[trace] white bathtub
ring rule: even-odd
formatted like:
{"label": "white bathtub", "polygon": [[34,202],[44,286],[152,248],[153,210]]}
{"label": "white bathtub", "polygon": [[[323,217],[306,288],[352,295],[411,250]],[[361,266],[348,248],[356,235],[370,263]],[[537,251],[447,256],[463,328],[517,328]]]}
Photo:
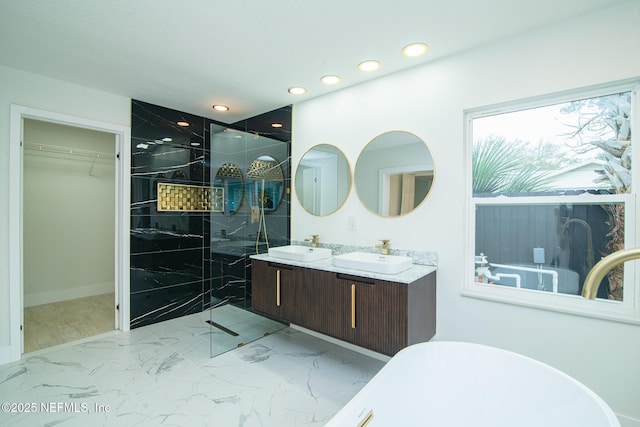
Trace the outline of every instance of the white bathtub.
{"label": "white bathtub", "polygon": [[326,427],[347,426],[435,426],[439,427],[478,426],[504,427],[551,426],[566,427],[572,426],[589,427],[621,426],[615,415],[605,402],[589,389],[571,377],[545,364],[515,353],[476,344],[457,342],[429,342],[412,345],[397,353],[359,393],[327,423]]}
{"label": "white bathtub", "polygon": [[[491,274],[495,275],[504,273],[513,274],[518,274],[521,279],[521,287],[527,289],[540,290],[539,284],[543,285],[542,291],[553,292],[552,276],[548,274],[543,274],[536,272],[519,270],[502,267],[496,267],[491,269]],[[579,274],[575,271],[563,268],[547,266],[542,267],[545,271],[553,271],[557,273],[558,281],[558,293],[577,295],[579,294]],[[495,284],[507,286],[516,286],[516,282],[515,278],[509,277],[504,277],[503,279],[495,281]],[[535,264],[513,264],[517,267],[524,267],[534,269],[539,267]]]}

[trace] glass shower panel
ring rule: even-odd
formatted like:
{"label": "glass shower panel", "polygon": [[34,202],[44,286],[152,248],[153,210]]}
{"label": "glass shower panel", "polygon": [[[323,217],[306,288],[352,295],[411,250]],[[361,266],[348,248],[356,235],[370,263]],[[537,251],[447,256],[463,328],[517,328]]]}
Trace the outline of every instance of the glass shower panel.
{"label": "glass shower panel", "polygon": [[[249,203],[247,195],[247,173],[254,161],[262,156],[270,156],[278,162],[286,161],[288,166],[289,150],[288,143],[272,139],[220,125],[211,124],[211,185],[225,188],[224,209],[220,212],[212,212],[210,216],[210,227],[209,266],[211,270],[209,283],[210,305],[210,330],[211,357],[243,345],[281,329],[285,324],[267,318],[253,311],[251,307],[251,255],[267,252],[268,244],[277,245],[288,242],[289,200],[269,210],[260,209],[260,204]],[[284,173],[288,178],[289,172],[285,168]]]}

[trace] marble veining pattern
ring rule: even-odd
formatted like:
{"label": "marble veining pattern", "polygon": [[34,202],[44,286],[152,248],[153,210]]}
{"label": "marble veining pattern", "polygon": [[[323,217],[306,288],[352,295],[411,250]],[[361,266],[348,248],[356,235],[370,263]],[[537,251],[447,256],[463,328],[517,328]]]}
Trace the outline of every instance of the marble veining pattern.
{"label": "marble veining pattern", "polygon": [[[267,238],[273,245],[289,241],[290,194],[285,192],[278,206],[268,211],[263,221],[251,220],[250,196],[244,185],[233,215],[224,212],[158,211],[158,184],[169,184],[180,187],[212,188],[218,170],[223,164],[234,163],[246,181],[248,169],[254,160],[268,155],[278,161],[283,187],[290,188],[290,139],[291,107],[283,108],[252,119],[229,125],[186,113],[132,99],[131,134],[132,145],[131,162],[131,327],[135,328],[203,311],[214,305],[229,302],[249,306],[251,301],[251,274],[248,254],[265,251]],[[283,131],[275,131],[270,126],[266,134],[263,123],[284,123]],[[177,126],[178,121],[188,121],[188,127]],[[235,130],[232,141],[228,138],[230,128]]]}
{"label": "marble veining pattern", "polygon": [[[209,357],[208,334],[202,324],[209,314],[200,313],[143,327],[127,332],[112,332],[81,343],[38,352],[18,362],[0,367],[0,398],[2,402],[37,404],[35,412],[0,412],[0,426],[161,426],[279,426],[323,425],[363,387],[384,364],[380,361],[335,345],[290,328],[286,328],[246,345],[213,358]],[[42,405],[48,405],[52,410],[44,411]]]}

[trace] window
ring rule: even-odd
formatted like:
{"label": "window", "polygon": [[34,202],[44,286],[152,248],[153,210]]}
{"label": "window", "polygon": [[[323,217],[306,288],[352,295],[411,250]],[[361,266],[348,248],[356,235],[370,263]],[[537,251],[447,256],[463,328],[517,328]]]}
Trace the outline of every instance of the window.
{"label": "window", "polygon": [[464,292],[468,295],[628,321],[640,321],[637,285],[633,279],[635,261],[620,266],[611,271],[602,282],[595,302],[580,297],[587,272],[603,257],[618,250],[636,246],[635,214],[637,205],[632,178],[632,161],[636,150],[632,144],[632,127],[636,98],[633,86],[628,84],[514,104],[485,113],[479,110],[467,113],[470,184],[470,233],[469,280]]}

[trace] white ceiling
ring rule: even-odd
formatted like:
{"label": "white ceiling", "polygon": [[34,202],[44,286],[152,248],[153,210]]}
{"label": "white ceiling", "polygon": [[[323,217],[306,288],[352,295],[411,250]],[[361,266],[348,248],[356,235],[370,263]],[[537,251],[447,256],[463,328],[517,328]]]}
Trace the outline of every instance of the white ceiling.
{"label": "white ceiling", "polygon": [[[536,28],[619,3],[623,0],[344,0],[5,0],[0,0],[0,64],[230,123],[362,82]],[[426,42],[430,47],[428,54],[420,58],[405,58],[399,52],[404,45],[417,41]],[[366,59],[379,59],[383,68],[368,75],[356,69],[357,64]],[[325,74],[339,74],[344,82],[335,86],[325,86],[318,80]],[[290,95],[286,90],[293,85],[306,86],[308,93],[301,96]],[[214,112],[211,107],[215,102],[232,108],[228,113]]]}

